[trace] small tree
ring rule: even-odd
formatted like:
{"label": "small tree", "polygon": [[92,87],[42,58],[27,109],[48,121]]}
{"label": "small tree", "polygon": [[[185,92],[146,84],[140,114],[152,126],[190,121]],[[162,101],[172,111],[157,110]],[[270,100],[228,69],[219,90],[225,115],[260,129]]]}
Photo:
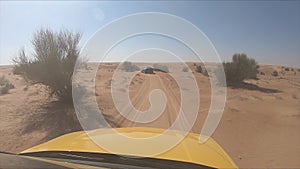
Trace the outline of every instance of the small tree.
{"label": "small tree", "polygon": [[258,68],[258,64],[257,63],[254,59],[250,58],[248,58],[246,54],[234,54],[232,58],[232,62],[224,62],[223,65],[226,77],[226,81],[228,85],[236,85],[240,84],[246,79],[257,79]]}
{"label": "small tree", "polygon": [[80,50],[78,46],[81,37],[81,33],[73,33],[67,30],[62,30],[59,32],[55,32],[49,29],[39,29],[34,35],[32,42],[34,52],[31,57],[26,55],[24,49],[22,49],[18,57],[12,60],[15,64],[14,72],[21,74],[32,82],[35,83],[41,83],[49,87],[51,96],[55,95],[62,101],[66,101],[72,103],[72,78],[73,72]]}

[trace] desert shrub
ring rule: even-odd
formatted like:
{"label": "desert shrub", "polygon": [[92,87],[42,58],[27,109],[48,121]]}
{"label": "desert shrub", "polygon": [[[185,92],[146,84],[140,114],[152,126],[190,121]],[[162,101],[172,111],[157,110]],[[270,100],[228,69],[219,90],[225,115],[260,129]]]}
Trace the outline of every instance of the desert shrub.
{"label": "desert shrub", "polygon": [[2,86],[8,83],[8,80],[4,77],[6,76],[1,76],[0,79],[0,86]]}
{"label": "desert shrub", "polygon": [[196,65],[196,70],[195,71],[199,73],[203,73],[203,70],[201,66],[199,64],[197,67]]}
{"label": "desert shrub", "polygon": [[22,66],[15,66],[13,69],[13,74],[18,75],[22,74],[23,71],[21,70],[23,69]]}
{"label": "desert shrub", "polygon": [[288,68],[284,68],[285,71],[290,71],[290,69]]}
{"label": "desert shrub", "polygon": [[184,72],[188,72],[189,68],[187,67],[183,67],[182,70]]}
{"label": "desert shrub", "polygon": [[131,72],[138,71],[141,69],[139,67],[131,63],[131,62],[126,61],[122,64],[121,69],[127,72]]}
{"label": "desert shrub", "polygon": [[240,84],[246,79],[257,79],[258,68],[258,64],[257,63],[254,59],[250,58],[248,58],[246,54],[234,54],[232,58],[232,62],[224,62],[223,64],[224,70],[226,77],[226,81],[228,85],[236,85]]}
{"label": "desert shrub", "polygon": [[202,74],[207,77],[209,77],[208,71],[206,70],[204,70]]}
{"label": "desert shrub", "polygon": [[201,65],[197,65],[196,68],[196,70],[195,71],[202,74],[207,77],[209,76],[208,73],[208,72],[204,67],[203,69]]}
{"label": "desert shrub", "polygon": [[13,74],[20,75],[23,73],[25,73],[25,69],[26,71],[28,64],[29,66],[29,61],[27,57],[26,56],[24,48],[22,48],[18,56],[18,57],[12,59],[14,63],[16,63],[13,69]]}
{"label": "desert shrub", "polygon": [[277,77],[278,75],[278,70],[277,72],[276,70],[272,72],[272,76]]}
{"label": "desert shrub", "polygon": [[3,76],[1,76],[0,79],[0,95],[7,94],[9,90],[15,88],[15,86],[11,83]]}
{"label": "desert shrub", "polygon": [[300,71],[300,69],[296,69],[298,70],[299,73]]}
{"label": "desert shrub", "polygon": [[73,72],[80,50],[78,46],[81,37],[81,33],[73,33],[67,30],[62,30],[58,32],[55,32],[49,29],[40,29],[35,33],[33,37],[32,44],[34,52],[31,56],[26,55],[24,49],[22,49],[18,57],[12,60],[15,64],[14,74],[15,73],[23,74],[24,78],[29,79],[33,83],[40,83],[46,85],[49,89],[50,95],[58,97],[60,101],[68,102],[72,103],[72,78]]}
{"label": "desert shrub", "polygon": [[169,71],[168,67],[166,65],[155,63],[154,65],[153,63],[153,68],[156,70],[168,73]]}

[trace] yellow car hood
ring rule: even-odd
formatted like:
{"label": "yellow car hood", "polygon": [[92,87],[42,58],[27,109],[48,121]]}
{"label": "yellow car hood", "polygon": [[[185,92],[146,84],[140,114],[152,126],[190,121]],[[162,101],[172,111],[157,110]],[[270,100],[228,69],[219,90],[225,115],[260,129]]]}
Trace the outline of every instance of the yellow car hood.
{"label": "yellow car hood", "polygon": [[[172,139],[177,136],[183,136],[184,132],[175,131],[171,131],[164,133],[164,129],[148,128],[116,128],[114,129],[98,129],[85,132],[83,131],[66,134],[42,144],[30,148],[20,153],[27,153],[47,151],[68,151],[81,152],[104,153],[111,153],[95,143],[91,138],[99,136],[114,145],[115,145],[114,154],[138,156],[145,156],[142,152],[146,150],[152,150],[159,149],[163,145],[169,144]],[[204,144],[199,143],[199,134],[188,133],[176,146],[169,150],[160,154],[156,154],[153,158],[173,160],[194,163],[217,168],[238,168],[224,150],[210,137]],[[146,138],[158,135],[163,133],[165,139],[163,139],[160,143],[154,142],[149,142],[142,147],[134,143],[125,144],[122,139],[118,139],[121,134],[125,136],[137,138]]]}

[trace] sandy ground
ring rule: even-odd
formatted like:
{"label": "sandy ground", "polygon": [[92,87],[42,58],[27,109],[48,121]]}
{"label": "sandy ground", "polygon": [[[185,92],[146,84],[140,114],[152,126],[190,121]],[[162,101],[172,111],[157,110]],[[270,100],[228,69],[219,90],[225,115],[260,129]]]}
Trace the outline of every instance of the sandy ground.
{"label": "sandy ground", "polygon": [[[300,162],[300,93],[300,72],[296,69],[282,73],[277,77],[270,76],[275,69],[281,72],[282,67],[261,65],[260,70],[263,74],[258,75],[259,80],[249,80],[248,85],[238,88],[227,88],[227,97],[225,109],[221,122],[212,137],[224,148],[240,168],[300,168]],[[10,90],[8,94],[0,96],[0,151],[4,151],[17,153],[25,149],[71,131],[75,131],[80,128],[65,118],[63,114],[73,113],[74,109],[58,104],[53,98],[49,98],[45,87],[41,85],[28,85],[23,78],[11,73],[12,67],[6,66],[0,66],[0,76],[4,75],[17,88]],[[139,111],[147,111],[151,106],[148,97],[155,88],[163,91],[166,97],[167,103],[163,113],[155,120],[147,124],[135,123],[126,119],[120,115],[113,103],[111,91],[111,83],[117,84],[118,92],[123,93],[128,90],[121,87],[122,81],[111,81],[117,65],[107,64],[99,67],[96,79],[96,94],[97,102],[107,121],[114,127],[122,127],[141,126],[167,128],[173,124],[180,111],[180,93],[178,85],[172,75],[176,74],[180,78],[185,78],[185,72],[180,71],[176,72],[172,71],[172,65],[167,65],[172,72],[168,74],[159,72],[151,75],[139,73],[133,78],[128,88],[132,105]],[[201,102],[198,116],[191,132],[199,133],[207,115],[210,104],[210,86],[209,79],[201,74],[192,72],[197,81]],[[188,85],[185,89],[193,95],[195,91],[189,91]],[[123,78],[128,78],[127,73],[123,73]],[[188,64],[194,70],[193,63]],[[124,112],[130,113],[130,108]],[[91,69],[98,69],[91,65]]]}

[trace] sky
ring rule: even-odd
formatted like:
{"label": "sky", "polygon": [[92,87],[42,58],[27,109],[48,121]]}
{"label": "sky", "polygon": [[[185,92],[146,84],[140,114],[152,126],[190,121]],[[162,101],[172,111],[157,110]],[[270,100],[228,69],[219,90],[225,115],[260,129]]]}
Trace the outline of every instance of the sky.
{"label": "sky", "polygon": [[[141,12],[159,12],[171,14],[183,18],[196,26],[207,36],[214,46],[222,61],[230,61],[233,53],[245,53],[250,57],[255,59],[261,64],[282,65],[300,67],[300,1],[201,1],[146,1],[142,2],[118,1],[109,2],[103,1],[48,1],[44,2],[34,1],[25,2],[17,1],[0,1],[0,64],[11,64],[11,58],[16,56],[21,48],[24,47],[26,51],[32,51],[31,40],[35,31],[43,27],[55,30],[66,29],[73,31],[78,31],[83,33],[80,45],[83,47],[98,30],[114,20],[124,16]],[[137,38],[131,42],[131,46],[138,45],[142,42],[147,42],[147,48],[156,43],[156,37],[145,36],[144,38]],[[168,44],[175,47],[168,49],[170,50],[181,49],[170,39]],[[161,48],[167,48],[165,45]],[[126,46],[126,42],[122,45]]]}

